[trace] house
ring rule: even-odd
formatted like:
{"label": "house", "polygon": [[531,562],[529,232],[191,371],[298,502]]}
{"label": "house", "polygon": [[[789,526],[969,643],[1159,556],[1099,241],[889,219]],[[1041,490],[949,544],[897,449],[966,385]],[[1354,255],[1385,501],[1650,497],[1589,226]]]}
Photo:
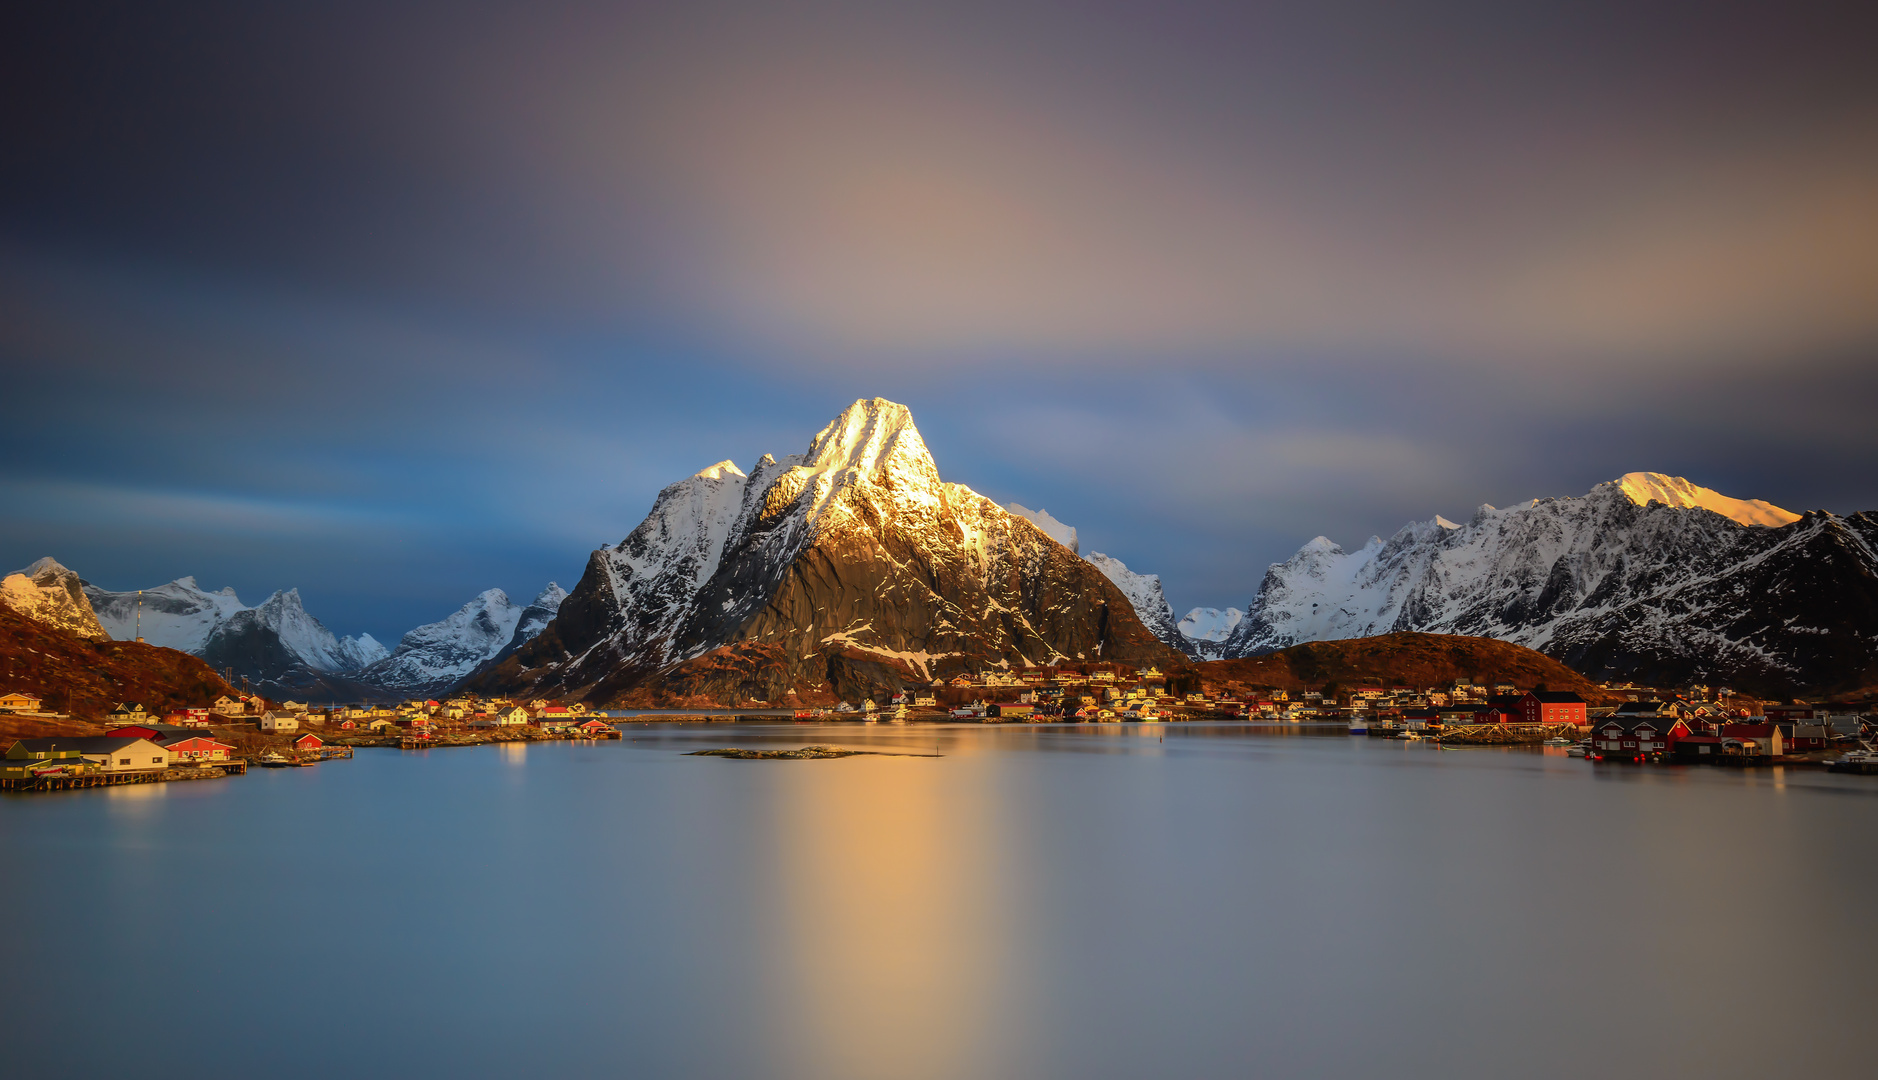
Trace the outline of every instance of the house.
{"label": "house", "polygon": [[0,709],[11,710],[17,712],[40,712],[42,699],[35,695],[17,692],[0,695]]}
{"label": "house", "polygon": [[1719,731],[1722,753],[1747,757],[1782,757],[1785,751],[1784,736],[1779,725],[1772,723],[1750,724],[1724,724]]}
{"label": "house", "polygon": [[1521,698],[1510,696],[1499,696],[1492,699],[1485,708],[1474,712],[1472,722],[1476,724],[1489,724],[1524,723],[1526,715]]}
{"label": "house", "polygon": [[949,685],[954,688],[968,688],[973,684],[969,674],[960,674],[951,679]]}
{"label": "house", "polygon": [[1519,700],[1525,724],[1570,724],[1582,726],[1588,725],[1587,704],[1577,693],[1533,690],[1527,693]]}
{"label": "house", "polygon": [[1625,715],[1617,714],[1595,726],[1592,735],[1592,750],[1600,758],[1639,759],[1652,754],[1675,753],[1679,742],[1694,736],[1687,722],[1676,716],[1659,716],[1653,712]]}
{"label": "house", "polygon": [[128,722],[146,716],[147,712],[143,703],[119,703],[107,717],[114,722],[121,720]]}
{"label": "house", "polygon": [[226,761],[229,754],[235,747],[199,733],[183,733],[156,740],[169,754],[173,762],[205,762]]}
{"label": "house", "polygon": [[603,733],[610,729],[611,725],[599,718],[591,718],[574,725],[574,730],[588,737],[593,737]]}
{"label": "house", "polygon": [[[371,732],[380,733],[395,729],[397,725],[393,720],[383,717],[374,717],[363,722],[365,728]],[[348,723],[358,723],[349,719]]]}
{"label": "house", "polygon": [[163,747],[141,736],[107,736],[38,738],[18,740],[9,751],[9,757],[28,757],[57,750],[73,750],[89,764],[108,772],[131,772],[161,770],[170,764],[169,754]]}
{"label": "house", "polygon": [[936,697],[928,692],[927,694],[915,694],[912,703],[915,707],[936,707]]}
{"label": "house", "polygon": [[989,705],[986,710],[987,717],[1010,719],[1019,718],[1027,718],[1035,713],[1037,707],[1033,704],[998,703]]}
{"label": "house", "polygon": [[9,748],[4,758],[0,758],[0,779],[21,780],[48,774],[59,775],[84,769],[88,765],[77,749],[61,746],[30,748],[23,744],[30,742],[60,743],[72,741],[68,740],[18,740]]}
{"label": "house", "polygon": [[318,750],[324,747],[324,741],[317,735],[309,732],[301,735],[292,742],[293,749],[297,751],[309,751]]}
{"label": "house", "polygon": [[494,713],[493,718],[497,726],[520,726],[528,724],[531,718],[527,710],[519,706],[512,706]]}
{"label": "house", "polygon": [[540,710],[534,722],[544,731],[551,732],[566,731],[576,723],[575,718],[564,708],[551,708]]}
{"label": "house", "polygon": [[344,730],[348,731],[357,729],[358,723],[348,717],[340,720],[334,726],[339,730]]}
{"label": "house", "polygon": [[261,731],[273,733],[289,733],[297,731],[300,725],[300,717],[296,714],[286,712],[282,710],[267,710],[260,718]]}
{"label": "house", "polygon": [[1829,749],[1832,730],[1824,723],[1790,723],[1774,725],[1781,729],[1783,738],[1783,749],[1790,752],[1800,752]]}

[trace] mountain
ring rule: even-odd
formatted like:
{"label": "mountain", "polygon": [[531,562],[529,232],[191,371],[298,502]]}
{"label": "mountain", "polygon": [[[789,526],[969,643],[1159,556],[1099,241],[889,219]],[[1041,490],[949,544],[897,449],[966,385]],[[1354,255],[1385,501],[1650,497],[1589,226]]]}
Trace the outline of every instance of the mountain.
{"label": "mountain", "polygon": [[103,640],[109,637],[93,610],[84,592],[82,579],[50,557],[43,557],[23,570],[13,572],[0,581],[0,606],[8,607],[29,619],[48,625],[88,640]]}
{"label": "mountain", "polygon": [[1181,649],[1185,642],[1178,630],[1171,606],[1165,597],[1158,575],[1135,573],[1119,560],[1098,552],[1092,552],[1085,559],[1100,571],[1123,593],[1146,628],[1159,640],[1171,648]]}
{"label": "mountain", "polygon": [[1175,627],[1184,641],[1183,651],[1201,660],[1216,660],[1222,658],[1227,640],[1245,614],[1236,608],[1221,609],[1208,607],[1196,607],[1188,612]]}
{"label": "mountain", "polygon": [[1265,690],[1284,690],[1290,693],[1319,689],[1332,681],[1346,687],[1361,685],[1404,686],[1417,689],[1448,685],[1460,677],[1481,684],[1508,682],[1525,689],[1543,685],[1549,690],[1576,692],[1595,704],[1604,700],[1605,694],[1584,676],[1553,659],[1523,646],[1491,639],[1448,634],[1396,633],[1374,637],[1305,643],[1254,657],[1206,662],[1196,665],[1202,686],[1210,692],[1224,691],[1235,694]]}
{"label": "mountain", "polygon": [[146,642],[203,656],[218,668],[233,668],[239,675],[272,680],[296,665],[317,672],[350,672],[366,667],[389,654],[370,634],[338,638],[305,610],[297,589],[275,593],[255,609],[244,606],[231,587],[214,592],[201,589],[193,577],[184,577],[149,590],[112,592],[84,583],[85,592],[105,629],[117,640],[133,640],[140,633]]}
{"label": "mountain", "polygon": [[1055,519],[1045,510],[1032,511],[1015,502],[1005,504],[1004,508],[1009,512],[1029,520],[1048,536],[1074,553],[1080,553],[1077,530]]}
{"label": "mountain", "polygon": [[1416,630],[1489,637],[1530,646],[1594,677],[1673,685],[1698,681],[1724,683],[1763,693],[1823,692],[1878,681],[1878,515],[1793,514],[1763,502],[1731,499],[1680,478],[1635,472],[1578,498],[1547,498],[1505,509],[1483,506],[1463,525],[1440,518],[1408,525],[1386,542],[1376,537],[1353,553],[1319,536],[1285,562],[1271,566],[1244,617],[1225,642],[1226,657],[1248,657],[1302,643]]}
{"label": "mountain", "polygon": [[407,632],[394,653],[357,673],[356,679],[383,688],[410,694],[430,694],[444,691],[499,654],[512,651],[539,634],[551,622],[566,594],[557,584],[552,583],[526,608],[514,604],[502,589],[488,589],[445,619]]}
{"label": "mountain", "polygon": [[541,633],[555,618],[568,593],[552,580],[521,613],[509,642],[492,658],[498,661],[512,654]]}
{"label": "mountain", "polygon": [[201,651],[216,628],[245,608],[231,587],[212,593],[200,588],[194,577],[183,577],[167,584],[143,591],[110,592],[86,583],[84,589],[103,626],[115,640],[134,640],[140,635],[147,643],[194,653]]}
{"label": "mountain", "polygon": [[[178,651],[145,644],[112,641],[103,632],[83,633],[65,624],[71,620],[57,616],[41,621],[11,604],[0,604],[0,663],[4,663],[4,688],[39,695],[51,711],[68,713],[77,720],[96,720],[121,701],[141,702],[159,715],[173,708],[206,706],[232,690],[203,661]],[[19,737],[90,732],[64,723],[19,716],[0,718],[0,736]]]}
{"label": "mountain", "polygon": [[368,634],[355,638],[338,638],[305,609],[297,588],[275,592],[259,606],[237,610],[213,628],[198,653],[216,669],[229,669],[262,682],[294,687],[296,668],[316,673],[351,673],[386,656],[385,648]]}
{"label": "mountain", "polygon": [[879,398],[857,401],[811,439],[804,453],[779,460],[765,454],[747,475],[727,460],[662,490],[645,520],[617,546],[592,552],[587,569],[542,635],[469,679],[478,690],[561,696],[594,702],[730,702],[743,699],[831,701],[981,668],[1019,668],[1065,660],[1160,662],[1179,659],[1143,627],[1126,598],[1101,573],[1031,523],[961,485],[943,482],[907,408]]}

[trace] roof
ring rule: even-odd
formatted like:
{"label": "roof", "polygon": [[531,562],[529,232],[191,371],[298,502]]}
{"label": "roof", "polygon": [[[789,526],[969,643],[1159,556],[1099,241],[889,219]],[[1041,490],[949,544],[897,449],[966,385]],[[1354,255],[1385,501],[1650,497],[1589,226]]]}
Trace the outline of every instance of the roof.
{"label": "roof", "polygon": [[20,739],[13,745],[22,746],[29,752],[42,752],[52,750],[76,750],[83,754],[110,753],[139,742],[148,741],[141,736],[67,736]]}

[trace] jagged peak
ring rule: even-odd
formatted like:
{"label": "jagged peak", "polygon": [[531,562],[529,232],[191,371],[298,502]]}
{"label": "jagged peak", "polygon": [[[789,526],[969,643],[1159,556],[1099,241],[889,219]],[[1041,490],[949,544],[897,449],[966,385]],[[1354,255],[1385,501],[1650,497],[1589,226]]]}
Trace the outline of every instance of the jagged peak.
{"label": "jagged peak", "polygon": [[1323,553],[1321,554],[1342,554],[1343,550],[1340,546],[1325,536],[1319,535],[1299,548],[1299,555]]}
{"label": "jagged peak", "polygon": [[858,399],[815,435],[801,461],[804,466],[815,470],[854,469],[864,475],[874,476],[903,464],[922,468],[936,475],[936,467],[907,407],[882,398]]}
{"label": "jagged peak", "polygon": [[1631,472],[1609,483],[1621,494],[1639,506],[1646,506],[1653,501],[1675,508],[1701,508],[1710,510],[1744,525],[1777,527],[1799,520],[1801,516],[1762,500],[1740,500],[1692,483],[1685,478],[1650,472]]}
{"label": "jagged peak", "polygon": [[34,562],[24,569],[16,572],[35,579],[44,574],[64,575],[73,573],[51,556],[44,556]]}
{"label": "jagged peak", "polygon": [[694,474],[690,479],[697,480],[720,480],[727,476],[733,476],[739,479],[746,479],[745,473],[730,460],[726,459],[718,462]]}
{"label": "jagged peak", "polygon": [[550,581],[545,588],[538,593],[533,602],[533,606],[556,607],[566,598],[567,592],[554,581]]}

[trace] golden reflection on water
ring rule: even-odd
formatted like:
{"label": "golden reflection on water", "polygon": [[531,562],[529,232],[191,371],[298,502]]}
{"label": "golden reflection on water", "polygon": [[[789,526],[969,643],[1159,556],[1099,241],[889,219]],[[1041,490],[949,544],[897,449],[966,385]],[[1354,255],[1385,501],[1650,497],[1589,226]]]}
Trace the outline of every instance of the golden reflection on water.
{"label": "golden reflection on water", "polygon": [[996,807],[981,800],[960,801],[958,783],[944,784],[944,766],[934,759],[860,758],[780,765],[772,823],[775,839],[775,890],[786,943],[779,953],[769,997],[778,1004],[781,1037],[798,1067],[830,1077],[968,1076],[990,1051],[972,1040],[987,1037],[1010,989],[999,966],[1009,953],[998,911],[1003,881],[997,867]]}
{"label": "golden reflection on water", "polygon": [[496,744],[500,759],[504,764],[512,766],[526,765],[527,742],[516,741]]}

